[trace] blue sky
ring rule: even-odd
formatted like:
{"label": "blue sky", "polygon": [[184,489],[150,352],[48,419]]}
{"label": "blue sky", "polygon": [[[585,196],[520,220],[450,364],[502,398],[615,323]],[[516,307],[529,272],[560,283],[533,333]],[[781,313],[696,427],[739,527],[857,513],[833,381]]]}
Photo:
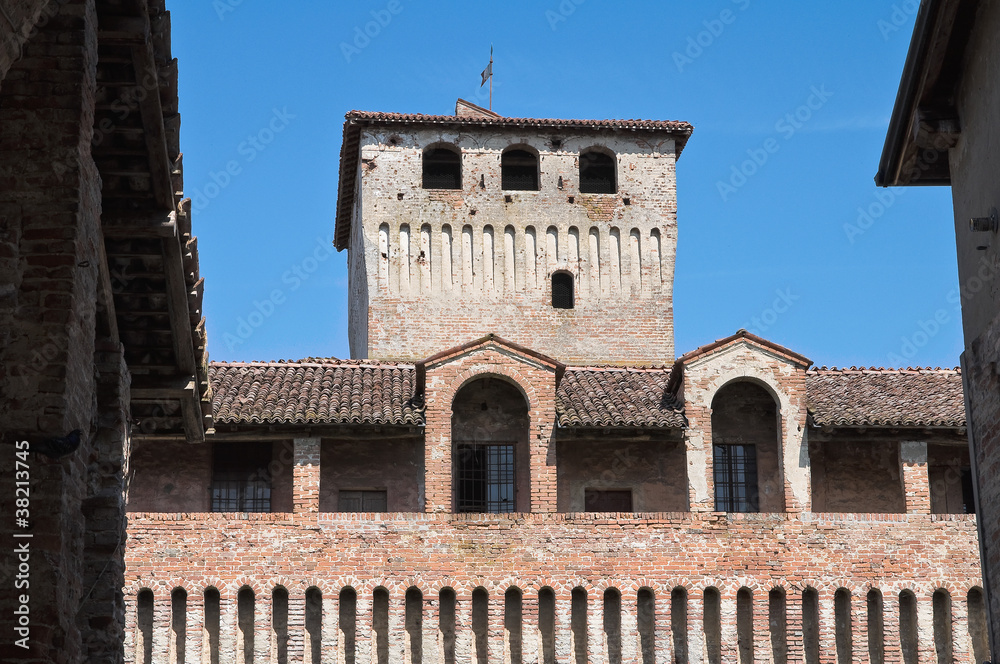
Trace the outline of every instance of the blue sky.
{"label": "blue sky", "polygon": [[817,365],[956,366],[962,347],[950,190],[945,188],[877,189],[873,181],[913,24],[917,0],[841,0],[834,4],[742,0],[630,2],[575,0],[500,3],[400,0],[265,3],[240,0],[177,0],[168,2],[173,24],[173,51],[179,62],[186,193],[196,201],[194,221],[206,290],[210,356],[218,361],[348,355],[346,254],[326,251],[333,234],[343,114],[352,109],[449,114],[458,96],[485,104],[479,76],[495,46],[494,111],[514,117],[685,119],[696,130],[678,163],[679,239],[675,287],[675,329],[678,355],[745,327],[811,358]]}

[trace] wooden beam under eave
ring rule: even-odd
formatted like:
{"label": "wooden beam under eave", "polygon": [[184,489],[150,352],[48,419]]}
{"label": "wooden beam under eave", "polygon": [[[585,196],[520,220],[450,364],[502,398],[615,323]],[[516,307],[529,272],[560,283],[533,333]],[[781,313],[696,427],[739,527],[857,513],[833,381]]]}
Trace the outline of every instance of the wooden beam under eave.
{"label": "wooden beam under eave", "polygon": [[117,314],[114,299],[114,295],[105,244],[103,238],[96,243],[98,255],[97,259],[99,272],[98,279],[98,300],[103,307],[105,320],[108,330],[108,336],[115,345],[121,343],[117,321]]}
{"label": "wooden beam under eave", "polygon": [[[171,177],[171,165],[167,147],[165,127],[159,93],[159,80],[151,43],[147,41],[140,45],[135,45],[131,48],[137,86],[144,89],[155,81],[156,88],[148,91],[138,100],[143,127],[143,133],[148,152],[152,187],[155,199],[163,210],[175,210],[176,206]],[[148,15],[145,19],[148,26]]]}
{"label": "wooden beam under eave", "polygon": [[187,442],[192,443],[204,443],[206,439],[205,424],[202,413],[200,397],[196,389],[193,388],[189,390],[185,390],[184,395],[181,399],[182,419],[184,423],[185,435]]}

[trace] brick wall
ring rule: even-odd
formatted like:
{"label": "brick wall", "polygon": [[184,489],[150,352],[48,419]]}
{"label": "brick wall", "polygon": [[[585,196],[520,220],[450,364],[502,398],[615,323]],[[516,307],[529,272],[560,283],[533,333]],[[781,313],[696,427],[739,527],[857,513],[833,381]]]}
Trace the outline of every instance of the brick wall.
{"label": "brick wall", "polygon": [[981,553],[984,577],[989,593],[991,635],[994,653],[1000,644],[1000,550],[1000,486],[995,478],[1000,477],[1000,379],[997,372],[999,358],[997,351],[1000,346],[1000,316],[964,351],[962,364],[968,416],[971,424],[969,431],[970,447],[977,481],[978,505],[984,517],[980,522]]}
{"label": "brick wall", "polygon": [[2,89],[4,79],[11,65],[21,57],[23,45],[57,13],[60,5],[65,4],[65,0],[52,2],[48,0],[14,0],[4,4],[4,14],[0,16],[0,89]]}
{"label": "brick wall", "polygon": [[[441,349],[467,342],[492,332],[570,363],[669,363],[673,358],[672,284],[676,243],[676,194],[674,141],[637,132],[628,136],[560,133],[561,145],[553,148],[553,136],[498,129],[483,137],[474,129],[431,131],[392,127],[363,134],[360,149],[362,157],[350,247],[352,356],[379,359],[419,360]],[[422,148],[441,142],[453,144],[463,150],[462,190],[424,190],[421,181]],[[580,194],[578,184],[578,153],[600,143],[618,154],[618,194]],[[509,145],[527,146],[540,154],[540,191],[505,191],[501,189],[500,152]],[[577,301],[573,309],[552,308],[550,276],[558,270],[574,274]]]}
{"label": "brick wall", "polygon": [[[96,84],[97,18],[93,0],[66,2],[26,2],[4,3],[21,38],[0,27],[0,234],[0,410],[3,453],[13,455],[12,441],[60,436],[80,428],[83,440],[78,451],[58,462],[39,455],[31,455],[31,629],[28,652],[13,646],[14,593],[0,594],[0,628],[7,636],[0,648],[2,657],[56,662],[121,661],[124,508],[123,489],[129,449],[127,415],[129,381],[120,344],[98,333],[96,304],[100,253],[101,182],[90,154]],[[0,513],[13,515],[13,474],[4,474]],[[5,521],[0,528],[9,542],[11,524]]]}
{"label": "brick wall", "polygon": [[[911,589],[918,599],[921,658],[935,652],[931,598],[936,589],[945,588],[952,596],[952,638],[956,662],[970,662],[966,594],[979,585],[974,518],[963,516],[911,515],[719,515],[691,513],[466,515],[430,514],[319,514],[247,515],[239,520],[223,515],[132,514],[127,556],[129,619],[126,653],[135,655],[135,594],[142,588],[152,588],[157,609],[153,630],[157,653],[165,652],[170,592],[182,586],[194,602],[210,586],[221,591],[223,661],[233,656],[236,593],[246,584],[257,593],[257,661],[267,661],[271,620],[266,607],[273,588],[282,585],[296,602],[292,619],[301,624],[302,599],[310,586],[323,591],[323,661],[343,661],[344,643],[338,635],[338,595],[347,586],[358,593],[358,662],[371,650],[372,598],[376,587],[389,590],[389,648],[404,662],[404,592],[412,586],[423,593],[423,662],[440,662],[439,591],[447,586],[456,589],[459,616],[457,661],[469,661],[473,642],[469,626],[472,591],[481,586],[489,592],[487,644],[493,661],[500,661],[504,650],[504,593],[512,586],[523,591],[523,661],[535,661],[538,648],[537,596],[544,586],[556,591],[556,660],[571,661],[570,592],[578,586],[587,591],[589,662],[608,662],[601,597],[608,587],[620,590],[623,661],[634,661],[638,646],[636,603],[639,588],[649,587],[655,595],[656,661],[672,661],[670,591],[681,586],[688,594],[686,636],[691,662],[702,662],[705,636],[701,600],[705,588],[717,587],[722,595],[723,661],[736,661],[736,593],[745,586],[753,593],[754,662],[771,662],[767,594],[776,587],[786,594],[789,661],[802,661],[801,594],[808,587],[819,591],[822,662],[831,662],[836,636],[833,596],[838,588],[850,590],[854,661],[868,661],[866,596],[873,587],[883,595],[886,661],[900,661],[898,595]],[[289,661],[301,661],[303,629],[296,629],[289,643]],[[187,632],[195,638],[202,630],[197,612],[187,617]],[[200,661],[196,642],[190,642],[184,661]]]}

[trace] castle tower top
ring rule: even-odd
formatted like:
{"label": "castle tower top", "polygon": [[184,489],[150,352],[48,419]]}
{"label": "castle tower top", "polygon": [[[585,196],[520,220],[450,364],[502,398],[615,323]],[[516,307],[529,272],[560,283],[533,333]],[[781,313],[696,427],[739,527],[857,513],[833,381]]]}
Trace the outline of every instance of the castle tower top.
{"label": "castle tower top", "polygon": [[335,241],[338,249],[349,248],[350,338],[352,356],[412,361],[492,332],[568,363],[664,363],[673,361],[672,281],[676,242],[676,160],[694,128],[688,123],[667,121],[509,118],[459,99],[454,116],[352,111],[346,115],[341,160]]}

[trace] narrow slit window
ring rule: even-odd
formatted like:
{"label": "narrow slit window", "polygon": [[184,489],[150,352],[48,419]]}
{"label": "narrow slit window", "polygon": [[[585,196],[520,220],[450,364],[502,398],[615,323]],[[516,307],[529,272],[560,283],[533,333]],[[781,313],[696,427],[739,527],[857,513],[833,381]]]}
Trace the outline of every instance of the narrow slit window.
{"label": "narrow slit window", "polygon": [[289,616],[289,597],[288,592],[285,588],[277,587],[272,592],[272,636],[277,664],[287,664],[288,660],[289,630],[288,620]]}
{"label": "narrow slit window", "polygon": [[703,627],[705,636],[708,664],[721,664],[722,660],[721,615],[721,596],[717,588],[709,587],[704,592]]}
{"label": "narrow slit window", "polygon": [[804,659],[807,664],[819,664],[820,660],[819,613],[818,592],[812,588],[807,588],[802,595],[802,624]]}
{"label": "narrow slit window", "polygon": [[175,588],[171,596],[171,637],[173,644],[173,664],[185,664],[186,640],[187,592],[182,588]]}
{"label": "narrow slit window", "polygon": [[522,606],[523,596],[521,590],[512,587],[507,590],[505,594],[504,625],[505,636],[508,640],[506,645],[510,664],[522,664]]}
{"label": "narrow slit window", "polygon": [[754,664],[754,610],[752,593],[748,588],[744,587],[737,592],[737,611],[736,620],[737,624],[738,660],[740,664]]}
{"label": "narrow slit window", "polygon": [[255,592],[245,585],[238,593],[237,600],[237,612],[238,646],[242,651],[244,664],[251,664],[254,660]]}
{"label": "narrow slit window", "polygon": [[423,615],[423,594],[417,587],[411,587],[405,593],[405,628],[409,642],[410,664],[421,664],[423,658],[422,645]]}
{"label": "narrow slit window", "polygon": [[539,187],[538,178],[538,159],[536,155],[526,150],[518,149],[510,149],[503,153],[501,158],[502,190],[532,190],[537,191]]}
{"label": "narrow slit window", "polygon": [[574,664],[587,664],[588,660],[587,652],[588,648],[588,601],[587,592],[581,587],[575,587],[571,593],[571,617],[572,657],[570,661]]}
{"label": "narrow slit window", "polygon": [[594,151],[589,151],[581,154],[579,159],[580,169],[580,193],[612,194],[617,192],[615,158],[602,152]]}
{"label": "narrow slit window", "polygon": [[[347,587],[340,592],[338,606],[338,620],[340,632],[340,638],[343,644],[343,656],[342,660],[344,664],[356,664],[356,631],[357,609],[357,595],[355,589]],[[377,602],[378,588],[374,594]]]}
{"label": "narrow slit window", "polygon": [[608,588],[604,594],[604,606],[603,617],[604,637],[607,647],[608,664],[622,664],[621,606],[621,594],[616,588]]}
{"label": "narrow slit window", "polygon": [[552,307],[562,309],[573,309],[575,304],[574,299],[574,280],[572,275],[566,272],[558,272],[552,275]]}
{"label": "narrow slit window", "polygon": [[217,589],[210,587],[204,591],[204,621],[203,646],[207,651],[207,656],[202,660],[204,664],[219,664],[220,648],[221,595]]}
{"label": "narrow slit window", "polygon": [[374,590],[372,598],[372,641],[371,645],[374,656],[372,661],[376,664],[389,664],[389,594],[385,588],[379,587]]}
{"label": "narrow slit window", "polygon": [[142,589],[137,596],[137,606],[136,653],[136,661],[142,664],[150,664],[152,660],[152,635],[154,608],[154,599],[152,591],[148,589]]}
{"label": "narrow slit window", "polygon": [[900,646],[903,664],[918,664],[919,641],[918,632],[916,597],[912,591],[904,590],[899,594],[899,624]]}
{"label": "narrow slit window", "polygon": [[835,636],[837,660],[838,664],[851,664],[853,660],[853,638],[852,599],[850,591],[844,588],[840,588],[836,591],[834,599],[835,619]]}
{"label": "narrow slit window", "polygon": [[655,657],[656,618],[655,605],[655,598],[653,592],[648,588],[641,588],[637,595],[637,626],[639,637],[639,643],[641,659],[639,664],[655,664]]}
{"label": "narrow slit window", "polygon": [[461,156],[459,152],[448,148],[439,147],[430,149],[424,152],[423,159],[422,188],[427,189],[461,189]]}
{"label": "narrow slit window", "polygon": [[321,664],[322,658],[322,631],[323,603],[322,592],[314,586],[307,589],[305,596],[305,629],[306,633],[305,648],[305,664]]}
{"label": "narrow slit window", "polygon": [[548,587],[543,587],[538,594],[538,625],[541,638],[541,664],[555,664],[555,598],[554,591]]}
{"label": "narrow slit window", "polygon": [[439,593],[439,630],[442,646],[443,664],[455,664],[456,660],[455,654],[456,640],[456,606],[457,600],[455,591],[449,587],[445,587]]}
{"label": "narrow slit window", "polygon": [[472,594],[472,626],[474,653],[473,661],[477,664],[488,664],[488,641],[489,619],[488,607],[489,597],[488,593],[483,587],[477,587]]}
{"label": "narrow slit window", "polygon": [[678,586],[673,589],[671,595],[671,627],[675,653],[675,662],[682,663],[688,662],[688,596],[685,588]]}

